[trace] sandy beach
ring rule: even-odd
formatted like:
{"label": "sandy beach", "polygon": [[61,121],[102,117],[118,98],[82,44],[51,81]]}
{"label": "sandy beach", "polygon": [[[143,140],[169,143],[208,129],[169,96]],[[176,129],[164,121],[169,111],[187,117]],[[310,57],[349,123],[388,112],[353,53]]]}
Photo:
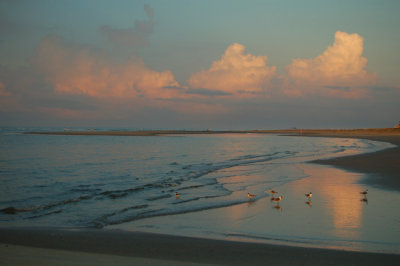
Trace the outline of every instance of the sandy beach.
{"label": "sandy beach", "polygon": [[[147,265],[187,265],[191,263],[233,265],[245,265],[249,264],[264,265],[268,263],[277,263],[284,265],[400,265],[400,255],[339,250],[284,246],[261,243],[250,243],[235,241],[215,240],[159,234],[106,229],[98,230],[93,229],[21,228],[0,228],[0,259],[7,265],[21,264],[26,265],[52,265],[56,264],[67,265],[86,264],[107,265],[111,264],[118,265],[130,264]],[[371,129],[369,130],[302,130],[266,131],[233,131],[237,133],[286,134],[293,135],[329,137],[363,138],[395,144],[397,147],[371,153],[326,160],[314,161],[319,164],[326,164],[352,171],[366,174],[367,178],[361,180],[361,182],[384,189],[400,191],[399,173],[400,149],[400,131],[389,129]],[[195,132],[178,131],[134,132],[72,132],[66,131],[56,133],[63,135],[116,135],[121,136],[140,135],[147,136],[165,134],[222,134],[228,132],[211,132],[207,131]],[[56,134],[53,131],[37,134]],[[26,257],[21,254],[31,254]]]}
{"label": "sandy beach", "polygon": [[[369,139],[370,140],[388,142],[394,144],[396,147],[377,152],[351,156],[326,160],[315,161],[316,163],[333,165],[350,171],[354,171],[368,174],[366,179],[362,181],[371,185],[381,187],[387,189],[400,190],[400,164],[398,163],[400,160],[400,135],[361,135],[357,136],[349,135],[340,135],[340,137],[352,137]],[[336,137],[338,136],[333,134],[328,136]]]}
{"label": "sandy beach", "polygon": [[[0,229],[1,234],[0,259],[7,265],[13,265],[21,263],[25,265],[51,265],[56,262],[60,262],[64,265],[85,264],[106,265],[110,263],[114,265],[132,264],[147,265],[172,265],[178,262],[185,266],[190,263],[232,265],[264,265],[268,263],[277,263],[283,265],[397,265],[400,261],[400,255],[353,252],[323,249],[316,249],[230,241],[215,240],[144,233],[107,230],[34,228],[26,229]],[[36,256],[26,257],[29,252]],[[99,257],[86,254],[101,254]],[[30,249],[25,246],[37,248],[41,249]]]}

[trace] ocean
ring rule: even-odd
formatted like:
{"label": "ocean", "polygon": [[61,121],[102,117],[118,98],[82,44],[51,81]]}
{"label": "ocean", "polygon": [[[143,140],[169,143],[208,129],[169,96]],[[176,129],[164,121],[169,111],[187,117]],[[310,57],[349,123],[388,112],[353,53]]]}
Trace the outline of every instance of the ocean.
{"label": "ocean", "polygon": [[[375,243],[373,236],[366,236],[368,228],[352,225],[351,214],[344,223],[345,230],[341,236],[328,231],[337,226],[328,211],[336,211],[322,186],[332,171],[341,171],[330,178],[327,186],[333,188],[334,179],[356,189],[355,205],[367,207],[357,191],[367,187],[358,185],[362,175],[349,173],[329,167],[309,164],[312,160],[350,155],[380,150],[393,146],[387,143],[359,139],[341,138],[328,138],[255,134],[171,135],[155,136],[64,136],[22,134],[27,131],[54,130],[46,128],[2,128],[0,134],[0,226],[114,228],[127,230],[156,232],[250,241],[276,241],[283,243],[364,250],[375,249],[392,252],[400,247],[399,241],[388,237]],[[296,220],[312,210],[318,221],[318,226],[313,225],[313,220],[308,221],[311,228]],[[285,193],[281,203],[271,203],[271,188]],[[387,215],[392,221],[395,237],[399,236],[399,214]],[[316,188],[311,205],[303,195]],[[361,235],[349,237],[348,232],[361,231]],[[256,194],[255,199],[249,200],[246,193]],[[272,227],[262,226],[269,223],[276,224]],[[399,193],[392,192],[396,198]],[[355,212],[353,204],[350,209]]]}

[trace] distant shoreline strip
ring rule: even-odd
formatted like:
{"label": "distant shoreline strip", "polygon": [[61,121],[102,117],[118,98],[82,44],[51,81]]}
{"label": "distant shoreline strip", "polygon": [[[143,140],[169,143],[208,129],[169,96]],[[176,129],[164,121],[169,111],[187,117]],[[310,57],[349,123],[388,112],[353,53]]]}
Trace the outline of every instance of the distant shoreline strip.
{"label": "distant shoreline strip", "polygon": [[210,130],[155,130],[133,131],[98,131],[94,130],[80,131],[67,130],[61,131],[47,131],[39,132],[35,131],[31,132],[24,132],[24,134],[47,135],[69,135],[92,136],[150,136],[173,135],[184,135],[203,134],[207,135],[218,134],[280,134],[300,136],[302,135],[307,136],[321,136],[330,135],[333,137],[338,136],[352,137],[375,136],[387,136],[400,135],[400,129],[394,128],[372,128],[368,129],[295,129],[273,130],[215,130],[217,131]]}

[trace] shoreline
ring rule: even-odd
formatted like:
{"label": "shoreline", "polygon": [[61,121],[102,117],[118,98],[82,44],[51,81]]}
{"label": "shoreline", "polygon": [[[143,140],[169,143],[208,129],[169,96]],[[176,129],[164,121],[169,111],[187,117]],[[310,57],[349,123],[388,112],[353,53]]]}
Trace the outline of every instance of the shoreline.
{"label": "shoreline", "polygon": [[183,135],[200,134],[208,135],[217,134],[274,134],[290,136],[322,137],[355,138],[386,142],[396,145],[396,147],[374,152],[337,158],[311,161],[314,163],[334,166],[346,170],[366,174],[366,178],[361,181],[369,185],[376,186],[385,189],[400,191],[400,180],[399,176],[400,170],[400,135],[400,129],[392,128],[372,128],[368,129],[297,129],[275,130],[238,130],[216,131],[207,130],[201,131],[173,130],[126,131],[69,131],[47,132],[24,132],[24,134],[47,135],[86,136],[149,136]]}
{"label": "shoreline", "polygon": [[316,136],[330,135],[341,136],[386,136],[400,136],[400,129],[390,128],[371,128],[367,129],[294,129],[272,130],[215,130],[159,130],[102,130],[98,131],[92,129],[84,131],[75,131],[71,130],[57,131],[41,131],[23,132],[23,134],[46,135],[56,135],[79,136],[151,136],[174,135],[181,134],[185,135],[196,134],[205,134],[209,135],[214,134],[270,134]]}
{"label": "shoreline", "polygon": [[[400,265],[400,254],[379,253],[287,246],[276,244],[256,243],[167,235],[154,233],[134,232],[110,229],[54,228],[0,228],[0,260],[11,263],[4,265],[10,265],[20,262],[25,262],[19,254],[23,254],[28,247],[37,248],[31,252],[38,252],[45,255],[33,258],[31,263],[24,263],[25,265],[52,264],[64,261],[71,262],[64,265],[71,265],[94,259],[81,255],[106,256],[103,260],[123,264],[129,264],[136,263],[140,264],[165,265],[169,263],[173,265],[178,262],[185,264],[191,263],[208,264],[240,265],[247,264],[265,265],[265,263],[278,263],[282,265],[319,265],[329,263],[333,265],[341,264],[346,265]],[[364,173],[366,177],[361,182],[371,185],[393,190],[400,191],[400,181],[398,177],[400,156],[400,130],[378,131],[329,131],[305,130],[301,133],[283,131],[263,132],[246,131],[212,132],[204,131],[200,134],[245,133],[282,134],[293,136],[357,138],[388,142],[397,145],[396,147],[374,152],[331,159],[314,161],[311,163],[325,164],[351,171]],[[152,131],[140,136],[168,135],[173,134],[199,134],[193,131],[182,133],[182,131],[166,132]],[[132,136],[131,132],[123,132],[121,136]],[[58,254],[60,251],[67,251],[71,253]],[[76,261],[72,262],[70,257],[76,257]],[[53,134],[50,132],[44,132],[38,134]]]}
{"label": "shoreline", "polygon": [[[400,261],[400,255],[396,254],[376,253],[300,247],[274,245],[268,244],[206,239],[192,237],[174,236],[161,234],[102,229],[34,228],[0,228],[0,257],[4,261],[18,260],[13,254],[11,247],[15,250],[23,250],[25,246],[44,249],[48,257],[57,250],[69,251],[76,255],[81,253],[120,256],[126,257],[127,262],[133,262],[139,258],[146,261],[146,257],[156,264],[158,259],[161,266],[168,262],[178,261],[188,263],[236,265],[246,265],[250,264],[263,265],[267,263],[278,263],[282,265],[322,265],[328,261],[333,265],[383,265],[398,265]],[[46,262],[46,256],[39,259],[36,263]],[[56,258],[61,260],[63,256]]]}
{"label": "shoreline", "polygon": [[324,165],[331,165],[349,171],[365,174],[365,178],[363,178],[361,182],[366,184],[384,189],[400,191],[400,175],[399,177],[400,169],[400,135],[355,135],[357,136],[349,135],[322,135],[319,137],[343,137],[365,139],[369,140],[387,142],[396,145],[395,147],[373,152],[329,159],[317,160],[311,162]]}

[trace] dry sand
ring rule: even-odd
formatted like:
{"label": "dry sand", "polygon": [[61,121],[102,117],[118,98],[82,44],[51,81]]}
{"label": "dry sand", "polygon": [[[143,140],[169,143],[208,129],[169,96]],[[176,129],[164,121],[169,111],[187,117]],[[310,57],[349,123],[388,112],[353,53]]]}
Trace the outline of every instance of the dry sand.
{"label": "dry sand", "polygon": [[[282,265],[400,265],[400,255],[307,248],[216,240],[133,232],[106,230],[34,228],[17,229],[2,228],[0,234],[0,256],[1,265],[77,265],[105,264],[124,265],[128,264],[143,265],[165,265],[194,262],[202,264],[247,265],[253,264],[260,265],[275,263]],[[48,132],[39,134],[86,135],[112,135],[125,136],[136,135],[187,134],[246,133],[283,134],[310,136],[343,137],[365,138],[373,140],[390,142],[399,146],[378,152],[321,161],[317,163],[329,164],[351,170],[369,174],[368,183],[390,189],[400,190],[400,147],[400,130],[388,129],[369,129],[367,130],[300,130],[266,131],[227,131],[221,132],[199,131],[193,132],[177,131],[115,132],[98,132],[94,131],[82,132]]]}
{"label": "dry sand", "polygon": [[55,265],[59,266],[76,265],[94,266],[107,265],[166,265],[175,266],[192,265],[194,266],[203,264],[184,261],[169,260],[165,260],[149,258],[122,256],[74,251],[70,251],[58,249],[53,249],[39,248],[24,246],[5,244],[0,244],[0,260],[3,265],[34,265],[47,266]]}
{"label": "dry sand", "polygon": [[[26,263],[25,265],[32,265],[55,264],[59,261],[65,265],[101,263],[106,264],[111,261],[117,265],[129,264],[166,265],[170,263],[180,262],[185,263],[194,262],[202,264],[243,265],[264,265],[274,263],[281,265],[400,265],[400,255],[353,252],[336,250],[304,248],[263,244],[216,240],[133,232],[105,230],[91,230],[85,229],[77,230],[42,228],[35,229],[0,229],[0,242],[5,243],[0,245],[0,260],[11,265]],[[27,249],[17,244],[42,249]],[[84,253],[103,254],[97,257],[89,255]],[[20,256],[23,251],[29,252],[24,256]],[[37,251],[44,256],[33,255]],[[61,253],[59,250],[70,251]]]}

